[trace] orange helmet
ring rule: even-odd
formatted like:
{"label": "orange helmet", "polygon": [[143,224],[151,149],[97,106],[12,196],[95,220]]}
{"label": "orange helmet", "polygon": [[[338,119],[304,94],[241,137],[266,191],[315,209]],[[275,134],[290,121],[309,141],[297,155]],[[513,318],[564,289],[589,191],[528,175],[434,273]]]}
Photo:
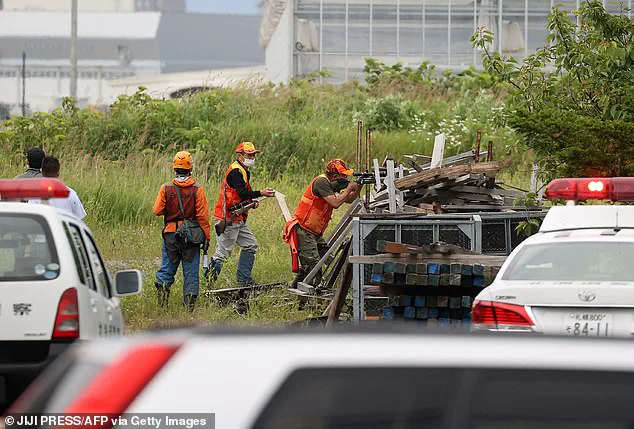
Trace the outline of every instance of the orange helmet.
{"label": "orange helmet", "polygon": [[337,174],[352,175],[354,171],[353,169],[349,169],[346,164],[344,160],[340,159],[334,159],[329,161],[326,169],[327,173]]}
{"label": "orange helmet", "polygon": [[253,143],[251,142],[242,142],[236,147],[235,152],[238,153],[244,153],[251,154],[260,153],[260,151],[256,149]]}
{"label": "orange helmet", "polygon": [[173,162],[173,168],[176,169],[192,170],[193,166],[193,159],[191,155],[188,151],[179,151],[175,156]]}

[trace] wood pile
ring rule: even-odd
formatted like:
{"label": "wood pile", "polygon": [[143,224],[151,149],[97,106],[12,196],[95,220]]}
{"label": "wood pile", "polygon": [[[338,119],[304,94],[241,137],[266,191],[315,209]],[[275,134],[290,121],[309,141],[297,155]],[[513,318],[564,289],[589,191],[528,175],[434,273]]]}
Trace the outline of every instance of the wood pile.
{"label": "wood pile", "polygon": [[476,254],[465,249],[445,243],[435,243],[429,246],[420,247],[391,242],[379,241],[376,249],[385,253],[380,255],[351,257],[351,262],[372,264],[371,283],[378,286],[382,295],[388,297],[388,304],[383,309],[382,318],[387,320],[400,319],[418,320],[447,325],[469,323],[472,300],[482,289],[492,283],[505,258],[501,257]]}
{"label": "wood pile", "polygon": [[[487,211],[501,211],[518,209],[514,202],[519,198],[523,197],[526,193],[513,189],[507,189],[500,183],[495,181],[501,165],[493,161],[477,163],[475,161],[486,156],[488,152],[481,152],[478,157],[473,150],[443,160],[440,167],[432,168],[430,163],[419,164],[427,161],[431,158],[421,155],[412,155],[405,157],[412,167],[407,169],[396,167],[392,170],[396,173],[394,177],[387,176],[380,187],[374,192],[370,201],[370,211],[379,212],[383,211],[434,214]],[[390,198],[396,199],[390,206]]]}

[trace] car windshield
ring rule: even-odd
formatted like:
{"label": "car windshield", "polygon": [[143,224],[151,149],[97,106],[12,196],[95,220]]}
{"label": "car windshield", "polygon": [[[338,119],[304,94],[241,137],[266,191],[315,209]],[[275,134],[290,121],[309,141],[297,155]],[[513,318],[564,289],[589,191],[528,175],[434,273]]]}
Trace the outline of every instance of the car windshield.
{"label": "car windshield", "polygon": [[46,222],[42,216],[18,214],[0,214],[0,281],[18,281],[49,280],[57,277],[60,269],[59,263],[52,240],[50,231]]}
{"label": "car windshield", "polygon": [[614,242],[576,242],[574,243],[555,243],[528,245],[521,249],[517,254],[502,277],[503,280],[560,281],[612,281],[627,282],[634,281],[634,243]]}

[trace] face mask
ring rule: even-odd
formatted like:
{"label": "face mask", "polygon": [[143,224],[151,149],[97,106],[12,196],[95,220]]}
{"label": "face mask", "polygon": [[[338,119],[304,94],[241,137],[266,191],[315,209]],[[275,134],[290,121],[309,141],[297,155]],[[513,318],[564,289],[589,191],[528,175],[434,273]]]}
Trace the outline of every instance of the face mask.
{"label": "face mask", "polygon": [[251,159],[245,158],[244,161],[244,165],[248,167],[250,167],[254,166],[255,162],[255,159]]}

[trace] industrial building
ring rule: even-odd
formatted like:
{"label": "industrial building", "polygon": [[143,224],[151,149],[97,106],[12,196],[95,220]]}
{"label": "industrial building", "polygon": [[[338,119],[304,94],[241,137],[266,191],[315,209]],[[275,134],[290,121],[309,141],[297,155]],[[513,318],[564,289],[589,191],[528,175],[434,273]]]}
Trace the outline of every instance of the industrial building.
{"label": "industrial building", "polygon": [[[114,89],[108,81],[163,74],[256,67],[264,64],[264,52],[258,45],[260,17],[255,16],[195,14],[186,13],[185,0],[101,0],[97,1],[79,1],[78,36],[78,101],[81,106],[112,103],[120,93],[120,88]],[[26,111],[48,111],[60,105],[63,98],[69,94],[70,80],[70,0],[3,0],[0,12],[0,104],[13,113],[21,113],[23,89],[22,54],[26,53],[25,82]]]}
{"label": "industrial building", "polygon": [[[471,65],[481,66],[481,53],[473,49],[469,40],[478,27],[485,25],[496,35],[495,45],[490,48],[521,60],[544,44],[547,33],[547,16],[553,6],[559,4],[568,10],[578,9],[580,0],[266,0],[259,43],[266,49],[266,79],[276,82],[283,82],[295,77],[304,77],[316,72],[328,71],[330,77],[326,80],[336,83],[360,77],[364,66],[365,58],[372,57],[389,64],[399,61],[407,65],[417,66],[426,60],[443,69],[463,69]],[[604,4],[610,12],[621,13],[620,2],[604,0]],[[631,8],[633,0],[624,0],[624,5]]]}

